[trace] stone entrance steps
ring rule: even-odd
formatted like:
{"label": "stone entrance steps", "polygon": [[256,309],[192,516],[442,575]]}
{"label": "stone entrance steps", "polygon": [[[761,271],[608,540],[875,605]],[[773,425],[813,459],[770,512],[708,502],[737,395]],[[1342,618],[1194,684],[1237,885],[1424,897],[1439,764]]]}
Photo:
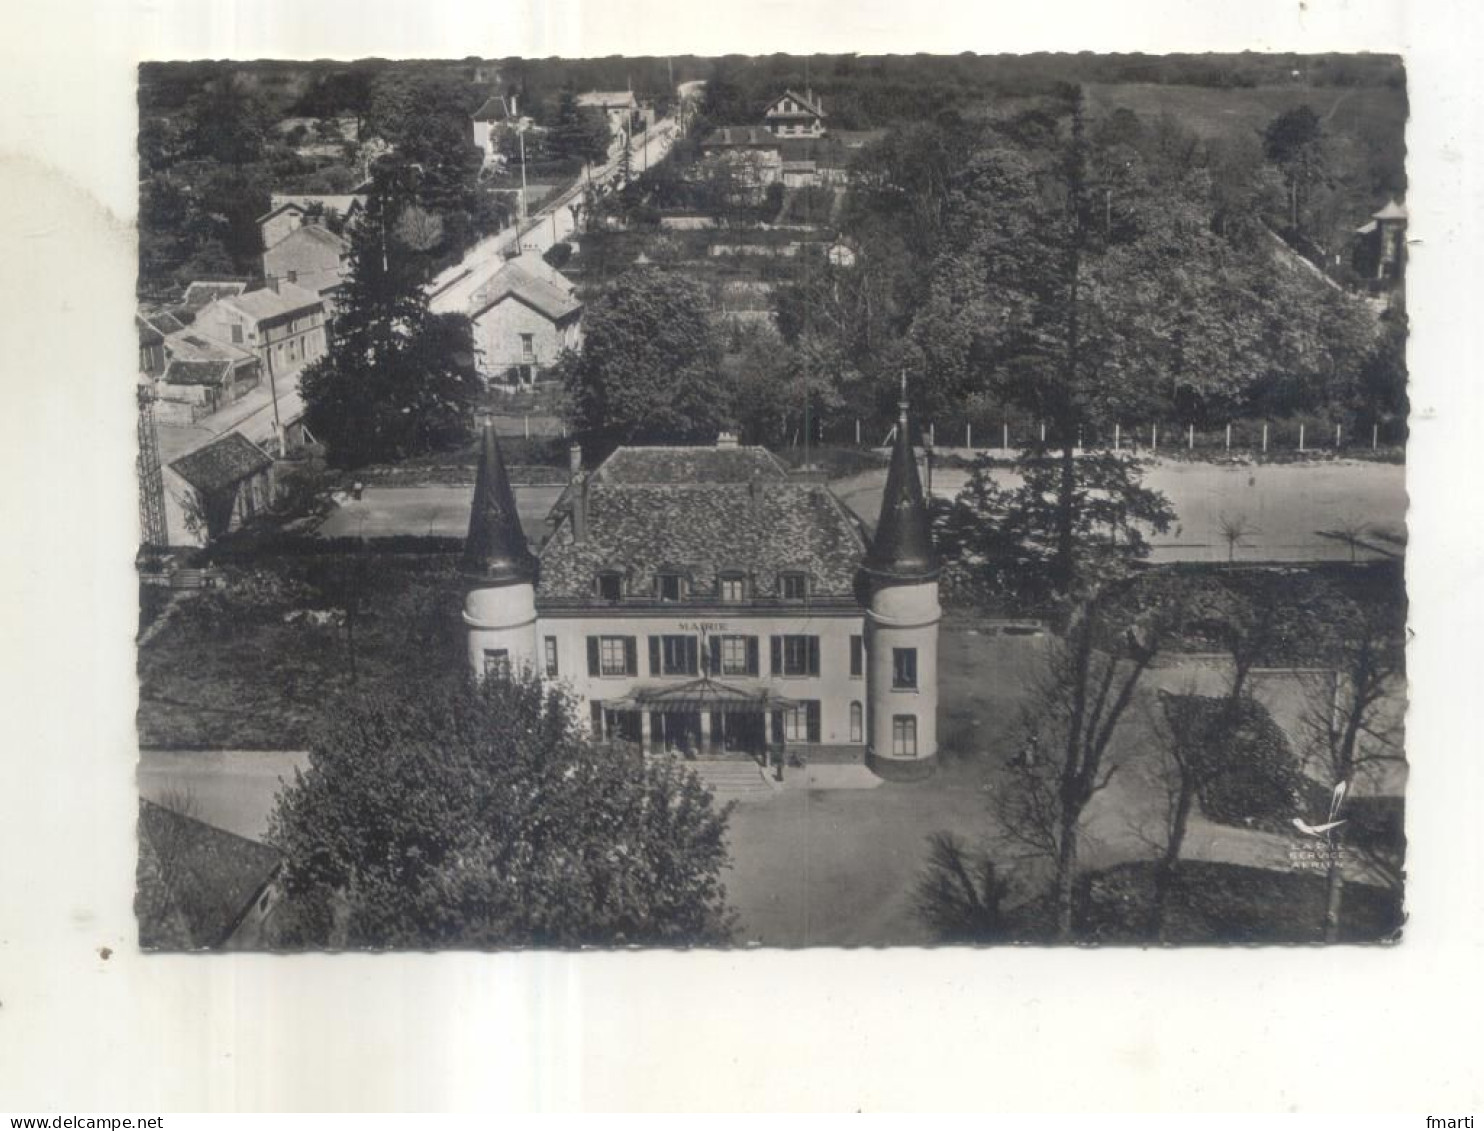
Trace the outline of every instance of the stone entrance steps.
{"label": "stone entrance steps", "polygon": [[703,783],[715,793],[729,796],[744,795],[768,795],[774,793],[774,789],[765,778],[761,767],[749,759],[697,759],[683,764],[694,771]]}

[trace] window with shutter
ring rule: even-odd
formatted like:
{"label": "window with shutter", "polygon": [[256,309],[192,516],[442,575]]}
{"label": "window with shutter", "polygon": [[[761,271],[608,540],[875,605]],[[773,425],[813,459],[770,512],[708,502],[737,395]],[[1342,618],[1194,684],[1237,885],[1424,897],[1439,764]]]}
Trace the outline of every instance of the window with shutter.
{"label": "window with shutter", "polygon": [[853,634],[850,638],[850,677],[860,678],[863,674],[863,636]]}
{"label": "window with shutter", "polygon": [[[781,674],[788,676],[816,676],[820,674],[820,653],[818,636],[810,635],[790,635],[773,639],[782,641],[779,647],[781,654]],[[775,665],[775,675],[779,671]]]}
{"label": "window with shutter", "polygon": [[604,711],[602,702],[598,700],[592,700],[590,704],[592,732],[595,738],[602,739],[604,732]]}
{"label": "window with shutter", "polygon": [[558,661],[557,639],[553,636],[545,636],[544,642],[546,676],[554,679],[559,674]]}
{"label": "window with shutter", "polygon": [[667,635],[659,638],[661,643],[662,675],[698,675],[698,642],[696,637],[691,635]]}
{"label": "window with shutter", "polygon": [[709,638],[706,673],[710,675],[723,674],[722,643],[722,637],[713,636]]}
{"label": "window with shutter", "polygon": [[740,636],[711,637],[714,662],[713,670],[722,675],[756,675],[756,638]]}
{"label": "window with shutter", "polygon": [[759,663],[759,645],[758,638],[754,636],[746,637],[747,666],[746,675],[758,676],[760,670]]}
{"label": "window with shutter", "polygon": [[662,667],[661,662],[661,648],[660,637],[652,635],[648,637],[649,672],[650,676],[657,676],[661,674]]}
{"label": "window with shutter", "polygon": [[821,739],[821,718],[820,701],[811,700],[805,702],[806,716],[806,740],[811,743],[819,743]]}
{"label": "window with shutter", "polygon": [[[603,636],[589,638],[589,661],[590,673],[605,676],[637,675],[636,642],[634,637]],[[597,663],[595,672],[593,658],[594,640],[597,648]]]}
{"label": "window with shutter", "polygon": [[783,675],[783,637],[775,635],[770,637],[770,670],[773,675]]}
{"label": "window with shutter", "polygon": [[588,672],[589,676],[596,676],[600,674],[600,651],[599,638],[595,636],[587,636],[587,652]]}

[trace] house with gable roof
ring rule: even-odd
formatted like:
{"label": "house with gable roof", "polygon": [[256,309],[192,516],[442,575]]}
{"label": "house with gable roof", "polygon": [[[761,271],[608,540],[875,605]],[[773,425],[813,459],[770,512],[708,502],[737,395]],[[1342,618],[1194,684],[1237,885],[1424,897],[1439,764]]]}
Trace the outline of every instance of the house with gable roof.
{"label": "house with gable roof", "polygon": [[778,138],[822,137],[826,133],[825,118],[822,99],[816,98],[811,90],[802,95],[792,90],[785,90],[783,94],[774,99],[767,108],[764,115],[765,124],[770,132]]}
{"label": "house with gable roof", "polygon": [[574,285],[537,255],[524,255],[504,262],[474,291],[467,309],[480,370],[490,382],[505,385],[530,385],[568,349],[580,348],[583,303],[577,298]]}

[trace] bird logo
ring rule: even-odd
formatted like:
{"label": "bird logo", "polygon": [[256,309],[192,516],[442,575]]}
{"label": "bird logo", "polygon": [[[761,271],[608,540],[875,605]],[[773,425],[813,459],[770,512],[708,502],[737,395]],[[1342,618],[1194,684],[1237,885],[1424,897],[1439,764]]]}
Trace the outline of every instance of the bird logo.
{"label": "bird logo", "polygon": [[1348,783],[1342,781],[1334,787],[1327,822],[1313,826],[1301,817],[1292,818],[1292,825],[1302,833],[1315,838],[1323,837],[1333,830],[1347,823],[1345,819],[1339,818],[1338,815],[1348,791]]}

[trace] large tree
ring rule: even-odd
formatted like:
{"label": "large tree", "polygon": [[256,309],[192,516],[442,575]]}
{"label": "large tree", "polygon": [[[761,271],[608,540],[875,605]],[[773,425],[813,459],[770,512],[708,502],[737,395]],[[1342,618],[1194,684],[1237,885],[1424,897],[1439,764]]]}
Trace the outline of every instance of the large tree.
{"label": "large tree", "polygon": [[464,317],[432,315],[422,286],[424,263],[420,250],[404,243],[409,230],[418,229],[412,171],[404,168],[397,174],[382,170],[363,216],[351,231],[350,270],[340,298],[328,354],[309,367],[301,378],[308,428],[329,446],[329,460],[340,466],[353,467],[454,446],[467,437],[471,410],[484,390],[473,364],[471,330]]}
{"label": "large tree", "polygon": [[720,430],[734,425],[733,396],[721,368],[721,340],[712,322],[703,293],[691,281],[651,268],[637,268],[619,279],[612,290],[588,310],[581,354],[566,356],[559,365],[573,406],[573,426],[584,443],[600,454],[622,444],[712,442]]}
{"label": "large tree", "polygon": [[1076,449],[1134,421],[1227,419],[1255,397],[1283,391],[1292,398],[1283,408],[1311,407],[1331,396],[1366,337],[1362,306],[1277,253],[1270,238],[1258,238],[1250,223],[1221,222],[1222,209],[1248,215],[1253,205],[1213,197],[1210,161],[1197,140],[1166,119],[1146,128],[1131,120],[1089,139],[1078,91],[1061,98],[993,119],[953,184],[950,217],[928,297],[916,315],[914,332],[924,356],[928,403],[959,404],[988,389],[1005,405],[1046,425],[1050,452],[1032,450],[1032,460],[1057,460],[1053,578],[1064,592],[1075,587],[1081,471]]}
{"label": "large tree", "polygon": [[270,840],[286,854],[272,942],[282,947],[503,947],[609,945],[689,945],[727,940],[730,925],[720,873],[726,862],[725,816],[692,772],[669,761],[645,759],[633,750],[597,745],[581,733],[571,701],[532,678],[489,677],[483,681],[420,687],[404,696],[351,699],[334,709],[312,743],[309,764],[282,793],[270,827]]}

